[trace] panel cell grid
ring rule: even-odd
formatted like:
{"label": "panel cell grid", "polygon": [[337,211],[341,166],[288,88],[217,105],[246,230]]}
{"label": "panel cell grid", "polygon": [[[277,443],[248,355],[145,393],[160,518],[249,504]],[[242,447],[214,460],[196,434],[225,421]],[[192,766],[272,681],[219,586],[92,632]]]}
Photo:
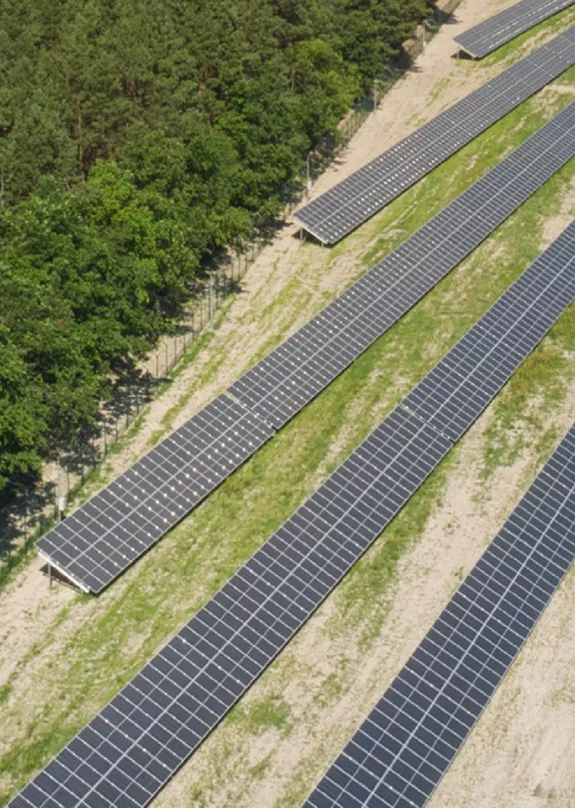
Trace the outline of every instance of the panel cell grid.
{"label": "panel cell grid", "polygon": [[384,695],[304,804],[304,808],[422,808],[444,775],[573,562],[575,555],[575,430],[573,426],[509,519]]}
{"label": "panel cell grid", "polygon": [[[11,803],[11,808],[71,808],[75,806],[131,808],[145,806],[291,638],[425,480],[453,445],[453,440],[400,404],[328,479],[119,694],[102,711]],[[544,294],[554,281],[556,287],[565,286],[564,264],[570,262],[569,251],[550,249],[550,260],[536,262],[542,283],[532,287],[534,299]],[[473,670],[489,658],[506,660],[513,649],[514,638],[521,633],[520,619],[508,612],[498,655],[478,645],[465,663]],[[522,571],[514,580],[512,606],[522,590],[526,601],[535,609],[549,588]],[[475,620],[490,598],[462,586],[456,606],[467,609]],[[427,638],[424,650],[437,655],[438,664],[459,653],[451,641],[447,646],[436,632]],[[435,753],[444,754],[464,736],[461,724],[449,724]],[[550,545],[544,547],[553,549],[553,558],[544,552],[532,553],[534,561],[560,569],[561,554]],[[571,245],[570,255],[575,254],[575,222],[558,239],[559,246]],[[489,319],[489,328],[497,332],[505,323],[506,307],[497,310],[502,320]],[[426,732],[437,725],[439,713],[434,709],[424,726]],[[494,616],[502,626],[505,606],[498,604]],[[398,790],[397,782],[387,779],[382,787]],[[476,363],[489,343],[479,343]],[[474,395],[474,384],[467,382],[468,396]],[[394,726],[395,744],[403,732]],[[510,291],[521,285],[521,278]]]}
{"label": "panel cell grid", "polygon": [[546,19],[573,5],[574,0],[523,0],[506,9],[459,35],[455,40],[463,50],[475,58],[480,59]]}
{"label": "panel cell grid", "polygon": [[309,203],[295,214],[295,220],[325,244],[336,243],[473,139],[572,65],[575,60],[575,26],[568,30],[506,70],[414,132],[330,190]]}
{"label": "panel cell grid", "polygon": [[265,421],[226,395],[222,395],[209,404],[88,502],[38,541],[38,549],[51,563],[92,592],[97,593],[152,545],[274,434],[274,429]]}

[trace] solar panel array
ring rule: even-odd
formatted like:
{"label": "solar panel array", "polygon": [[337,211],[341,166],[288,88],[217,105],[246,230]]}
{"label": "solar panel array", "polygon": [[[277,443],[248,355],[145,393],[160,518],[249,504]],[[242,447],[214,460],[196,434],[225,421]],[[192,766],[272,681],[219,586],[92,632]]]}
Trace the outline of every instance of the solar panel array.
{"label": "solar panel array", "polygon": [[295,214],[296,221],[325,244],[334,244],[361,224],[473,139],[572,65],[575,60],[575,26],[509,68],[446,110],[327,192],[309,203]]}
{"label": "solar panel array", "polygon": [[480,59],[539,23],[572,5],[575,0],[523,0],[504,10],[461,34],[455,40],[461,48],[472,56]]}
{"label": "solar panel array", "polygon": [[423,808],[491,698],[575,558],[575,427],[572,428],[501,530],[384,695],[304,804],[304,808]]}
{"label": "solar panel array", "polygon": [[227,393],[217,398],[119,478],[37,542],[43,556],[87,590],[98,593],[199,502],[414,305],[520,205],[575,154],[575,101],[455,200],[296,333],[233,384]]}
{"label": "solar panel array", "polygon": [[[94,808],[144,806],[182,764],[296,632],[418,488],[454,444],[454,440],[401,404],[278,530],[168,644],[52,762],[10,803],[11,808],[65,808],[82,805]],[[441,366],[451,369],[437,395],[440,412],[457,389],[462,408],[471,399],[477,415],[494,394],[493,385],[478,386],[478,382],[491,373],[497,345],[521,343],[524,347],[496,378],[501,387],[528,350],[559,317],[558,301],[565,307],[575,298],[575,223],[521,277],[442,361]],[[538,313],[534,330],[525,329]],[[470,358],[462,346],[474,347]]]}
{"label": "solar panel array", "polygon": [[388,329],[477,246],[573,155],[575,143],[575,102],[568,107],[432,219],[311,321],[232,385],[230,392],[249,408],[279,428],[341,372],[376,339]]}

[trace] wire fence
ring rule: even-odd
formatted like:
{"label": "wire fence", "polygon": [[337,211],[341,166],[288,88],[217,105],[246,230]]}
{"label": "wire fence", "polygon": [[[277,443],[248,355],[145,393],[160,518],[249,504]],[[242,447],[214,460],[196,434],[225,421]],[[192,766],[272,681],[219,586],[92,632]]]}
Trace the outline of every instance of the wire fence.
{"label": "wire fence", "polygon": [[[170,333],[163,336],[154,350],[114,386],[112,399],[103,406],[98,427],[55,460],[44,465],[41,478],[36,485],[28,487],[11,481],[6,489],[11,500],[0,511],[0,586],[9,576],[10,572],[30,550],[37,539],[62,517],[75,498],[79,498],[89,476],[133,425],[142,411],[187,352],[207,330],[213,329],[219,309],[237,289],[242,279],[275,231],[271,226],[266,236],[256,232],[252,239],[219,259],[217,265],[208,269],[202,278],[194,281],[182,317]],[[377,96],[366,100],[351,111],[341,123],[337,133],[315,149],[302,165],[295,180],[286,186],[281,197],[285,201],[275,219],[275,229],[288,220],[294,210],[308,194],[316,180],[349,142],[377,105]]]}

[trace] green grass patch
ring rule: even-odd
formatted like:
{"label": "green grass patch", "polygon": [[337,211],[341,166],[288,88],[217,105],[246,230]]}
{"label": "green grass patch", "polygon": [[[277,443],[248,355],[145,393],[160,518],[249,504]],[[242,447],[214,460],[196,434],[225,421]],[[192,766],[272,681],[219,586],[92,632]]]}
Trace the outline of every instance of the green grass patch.
{"label": "green grass patch", "polygon": [[250,773],[251,777],[255,780],[262,780],[268,772],[270,764],[271,758],[271,754],[270,754],[256,764],[250,768]]}
{"label": "green grass patch", "polygon": [[317,693],[313,700],[323,706],[329,705],[338,699],[342,695],[344,688],[342,681],[342,671],[330,673],[324,681],[321,689],[318,694]]}
{"label": "green grass patch", "polygon": [[275,729],[284,735],[289,733],[292,726],[292,719],[291,708],[284,699],[278,696],[275,696],[251,703],[247,707],[241,704],[236,707],[234,719],[236,723],[242,723],[243,729],[252,735],[258,735],[270,729]]}

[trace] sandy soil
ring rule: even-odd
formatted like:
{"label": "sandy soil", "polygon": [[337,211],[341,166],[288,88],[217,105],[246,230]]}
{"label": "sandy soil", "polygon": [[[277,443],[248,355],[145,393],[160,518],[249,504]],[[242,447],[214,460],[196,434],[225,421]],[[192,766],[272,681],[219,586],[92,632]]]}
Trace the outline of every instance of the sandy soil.
{"label": "sandy soil", "polygon": [[[346,590],[346,581],[286,651],[280,665],[262,679],[245,699],[246,710],[266,696],[286,703],[293,725],[289,735],[276,727],[243,739],[238,750],[233,722],[221,727],[159,797],[154,805],[277,808],[293,791],[304,796],[370,709],[515,504],[535,472],[529,449],[514,465],[502,468],[485,483],[479,475],[482,442],[489,414],[478,423],[459,447],[440,509],[431,517],[419,542],[403,557],[394,589],[376,607],[381,625],[367,646],[362,637],[370,630],[370,621],[333,626]],[[575,751],[575,708],[573,704],[575,631],[571,618],[575,604],[575,579],[572,574],[563,586],[430,804],[433,808],[575,806],[575,771],[571,764]],[[369,225],[353,236],[358,247],[335,259],[316,244],[300,248],[294,225],[288,225],[261,254],[244,279],[243,288],[210,345],[149,409],[141,429],[125,450],[111,459],[108,474],[120,472],[147,448],[152,437],[165,427],[161,419],[173,406],[179,408],[172,425],[176,427],[236,378],[272,340],[295,330],[357,274],[361,252],[370,243]],[[413,71],[400,80],[338,161],[315,185],[313,195],[322,193],[433,115],[500,71],[503,66],[470,71],[466,62],[452,59],[454,35],[514,1],[467,0],[459,9],[455,23],[445,26],[426,48]],[[22,571],[0,598],[0,685],[74,603],[74,592],[58,585],[50,593],[35,561]],[[544,243],[551,241],[571,217],[573,198],[567,199],[561,214],[545,223]],[[557,428],[565,431],[575,417],[575,391],[552,416]],[[346,690],[331,697],[329,711],[324,705],[332,671],[349,670]],[[291,668],[310,671],[304,688],[301,675],[289,677]],[[79,607],[67,618],[73,623],[87,618]],[[290,307],[279,306],[283,295],[290,295]],[[253,774],[263,763],[264,777]]]}

